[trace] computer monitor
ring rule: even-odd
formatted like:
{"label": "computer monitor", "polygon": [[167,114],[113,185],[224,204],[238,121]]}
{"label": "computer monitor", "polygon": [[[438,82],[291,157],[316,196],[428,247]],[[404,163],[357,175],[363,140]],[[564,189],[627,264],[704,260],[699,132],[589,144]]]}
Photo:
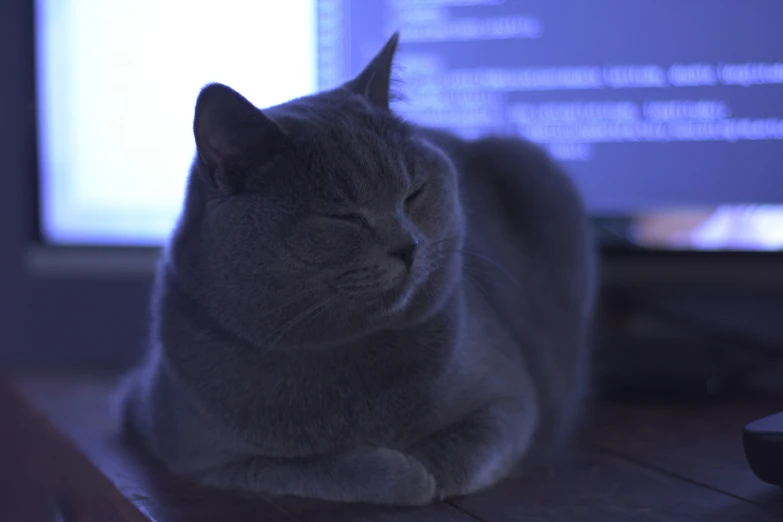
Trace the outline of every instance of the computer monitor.
{"label": "computer monitor", "polygon": [[261,108],[338,85],[356,73],[395,30],[402,34],[396,65],[404,98],[394,106],[401,115],[420,124],[446,128],[467,138],[488,134],[518,135],[539,143],[560,161],[581,191],[605,245],[650,249],[783,250],[783,31],[783,3],[772,0],[711,2],[592,0],[288,0],[274,3],[225,0],[98,2],[86,0],[37,0],[36,16],[41,239],[51,245],[152,246],[163,245],[179,213],[194,146],[191,128],[194,103],[200,87],[213,80],[231,85]]}

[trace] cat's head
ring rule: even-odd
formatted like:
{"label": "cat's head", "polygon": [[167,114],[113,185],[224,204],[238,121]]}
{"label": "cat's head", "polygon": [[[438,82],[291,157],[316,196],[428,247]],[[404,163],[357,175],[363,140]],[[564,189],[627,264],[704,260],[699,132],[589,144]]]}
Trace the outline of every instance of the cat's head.
{"label": "cat's head", "polygon": [[454,167],[445,154],[422,137],[420,131],[396,117],[390,109],[392,65],[397,42],[396,34],[357,77],[336,89],[261,110],[228,87],[214,83],[203,89],[196,104],[194,130],[198,154],[191,172],[185,209],[169,249],[170,265],[183,289],[223,327],[251,342],[264,345],[331,344],[380,328],[404,327],[438,310],[457,285],[464,225]]}

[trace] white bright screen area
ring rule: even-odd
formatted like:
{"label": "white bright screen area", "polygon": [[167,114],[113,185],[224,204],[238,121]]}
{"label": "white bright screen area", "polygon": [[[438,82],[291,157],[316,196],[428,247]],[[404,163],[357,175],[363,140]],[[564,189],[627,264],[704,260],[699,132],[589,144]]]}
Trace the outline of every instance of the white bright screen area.
{"label": "white bright screen area", "polygon": [[317,86],[315,0],[132,0],[37,0],[37,17],[42,231],[47,241],[54,243],[119,245],[158,245],[164,242],[179,214],[189,167],[195,151],[192,129],[193,107],[200,88],[211,82],[226,83],[261,108],[314,92]]}

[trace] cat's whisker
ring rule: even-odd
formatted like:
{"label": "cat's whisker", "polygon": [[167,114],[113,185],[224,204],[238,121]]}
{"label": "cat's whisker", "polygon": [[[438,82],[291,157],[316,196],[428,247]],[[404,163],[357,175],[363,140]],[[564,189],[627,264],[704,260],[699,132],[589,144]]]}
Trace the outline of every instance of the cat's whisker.
{"label": "cat's whisker", "polygon": [[291,319],[275,330],[271,335],[273,338],[270,344],[275,345],[284,337],[311,314],[319,315],[326,307],[327,304],[333,300],[334,296],[330,296],[313,305]]}
{"label": "cat's whisker", "polygon": [[[323,305],[308,317],[304,317],[296,324],[289,328],[289,332],[295,327],[303,327],[306,325],[312,324],[315,320],[318,317],[326,311],[329,307],[327,306],[329,301],[331,301],[331,297],[321,304]],[[305,320],[307,321],[305,324]]]}
{"label": "cat's whisker", "polygon": [[471,282],[486,301],[490,302],[490,298],[489,294],[483,286],[472,274],[466,272],[462,275],[464,275],[466,280]]}
{"label": "cat's whisker", "polygon": [[522,289],[521,285],[518,282],[503,266],[491,259],[481,254],[467,250],[462,249],[461,252],[462,254],[470,256],[476,259],[480,259],[496,268],[502,272],[518,289]]}
{"label": "cat's whisker", "polygon": [[295,305],[303,300],[313,296],[314,291],[310,288],[306,289],[290,296],[282,303],[272,301],[269,306],[259,310],[259,317],[264,318],[282,309],[285,309]]}
{"label": "cat's whisker", "polygon": [[481,254],[463,249],[456,249],[454,250],[438,250],[432,253],[444,254],[451,253],[458,253],[472,258],[477,260],[481,260],[497,269],[512,283],[521,291],[522,287],[516,280],[503,266],[489,258]]}
{"label": "cat's whisker", "polygon": [[453,236],[455,237],[450,237],[430,243],[430,247],[432,247],[453,241],[455,242],[459,242],[463,239],[462,238],[458,236]]}
{"label": "cat's whisker", "polygon": [[487,277],[486,271],[482,271],[476,270],[477,266],[475,265],[467,264],[463,266],[463,273],[471,276],[474,280],[478,282],[486,289],[491,289],[494,287],[495,290],[501,289],[502,281],[500,281],[496,278],[492,277]]}
{"label": "cat's whisker", "polygon": [[[425,284],[420,287],[420,288],[424,295],[427,300],[428,306],[432,306],[435,302],[435,298],[430,288]],[[435,271],[429,267],[425,267],[425,271],[426,271],[431,275]]]}

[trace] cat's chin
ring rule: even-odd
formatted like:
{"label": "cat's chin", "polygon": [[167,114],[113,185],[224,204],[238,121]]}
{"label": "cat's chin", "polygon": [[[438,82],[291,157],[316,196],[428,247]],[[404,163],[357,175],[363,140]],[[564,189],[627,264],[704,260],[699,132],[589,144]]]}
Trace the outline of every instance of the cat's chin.
{"label": "cat's chin", "polygon": [[413,282],[408,282],[399,289],[395,291],[390,300],[391,303],[386,312],[390,316],[394,316],[403,312],[408,308],[418,289],[418,285]]}
{"label": "cat's chin", "polygon": [[[390,328],[405,328],[427,320],[443,306],[455,288],[456,275],[460,266],[459,259],[455,258],[457,262],[446,262],[437,270],[428,270],[422,265],[415,266],[411,272],[401,276],[389,286],[378,285],[375,290],[350,299],[346,309],[361,317],[361,322],[370,330]],[[357,309],[357,303],[361,303]]]}
{"label": "cat's chin", "polygon": [[401,280],[399,284],[389,289],[383,289],[376,294],[376,299],[375,304],[367,307],[365,311],[373,320],[386,321],[400,316],[404,314],[410,306],[417,294],[422,282],[412,277],[406,277]]}
{"label": "cat's chin", "polygon": [[[380,297],[378,307],[370,313],[378,319],[386,322],[388,326],[401,326],[400,321],[405,324],[426,319],[432,312],[432,308],[437,306],[438,300],[434,297],[430,279],[423,274],[418,278],[409,278],[397,288],[383,293]],[[429,290],[424,286],[430,286]]]}

